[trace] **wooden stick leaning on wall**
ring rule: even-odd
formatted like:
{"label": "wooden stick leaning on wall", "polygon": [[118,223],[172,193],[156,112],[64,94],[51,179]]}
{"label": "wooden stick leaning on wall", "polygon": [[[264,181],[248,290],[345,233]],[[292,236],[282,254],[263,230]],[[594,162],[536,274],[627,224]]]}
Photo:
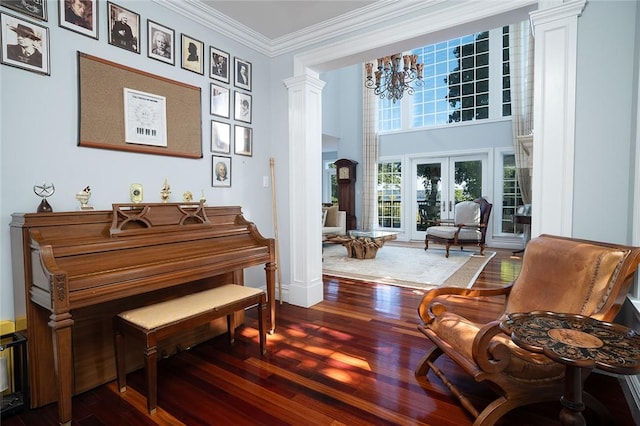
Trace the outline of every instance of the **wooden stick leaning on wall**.
{"label": "wooden stick leaning on wall", "polygon": [[274,163],[274,159],[272,156],[270,159],[271,182],[272,188],[272,201],[273,211],[274,231],[275,245],[276,267],[277,280],[279,296],[280,304],[282,304],[282,295],[281,272],[279,250],[278,228],[277,221],[277,205],[275,184]]}

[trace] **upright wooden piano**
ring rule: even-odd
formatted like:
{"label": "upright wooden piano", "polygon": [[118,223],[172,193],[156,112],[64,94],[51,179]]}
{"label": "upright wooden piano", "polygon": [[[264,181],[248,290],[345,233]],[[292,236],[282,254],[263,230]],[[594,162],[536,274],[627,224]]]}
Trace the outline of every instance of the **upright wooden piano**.
{"label": "upright wooden piano", "polygon": [[[262,237],[254,224],[244,219],[240,207],[206,207],[197,203],[148,203],[144,204],[114,204],[111,211],[85,211],[27,214],[19,213],[12,215],[11,232],[14,280],[24,283],[27,325],[31,406],[36,407],[57,401],[60,424],[70,424],[72,416],[72,396],[113,380],[116,376],[113,343],[112,318],[117,312],[190,293],[230,282],[244,284],[243,268],[264,265],[266,278],[264,283],[250,283],[254,286],[266,285],[269,308],[269,330],[273,332],[275,325],[275,269],[274,240]],[[159,349],[160,353],[170,354],[206,340],[225,331],[225,321],[219,321],[166,341]],[[127,357],[127,364],[137,368],[142,366],[142,359],[132,351]]]}

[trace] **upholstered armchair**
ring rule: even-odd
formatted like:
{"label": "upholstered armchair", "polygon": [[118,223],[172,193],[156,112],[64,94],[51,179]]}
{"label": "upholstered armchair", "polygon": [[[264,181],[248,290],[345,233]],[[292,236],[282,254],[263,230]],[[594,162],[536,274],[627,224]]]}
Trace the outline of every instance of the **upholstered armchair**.
{"label": "upholstered armchair", "polygon": [[[519,276],[510,285],[495,289],[438,288],[425,293],[418,310],[422,323],[418,327],[434,344],[419,363],[415,371],[418,381],[426,380],[429,369],[445,383],[475,419],[474,425],[492,425],[505,414],[517,407],[539,402],[558,401],[563,393],[564,366],[551,360],[544,355],[530,352],[516,346],[498,325],[507,314],[540,310],[583,315],[610,322],[614,319],[624,301],[640,259],[640,248],[547,235],[542,235],[530,241],[526,248]],[[490,296],[506,296],[502,317],[486,324],[478,324],[446,309],[443,297],[450,295],[461,296],[472,302],[475,298]],[[477,382],[485,383],[498,394],[496,399],[480,411],[469,400],[444,374],[434,363],[444,353]],[[585,393],[584,402],[599,413],[607,412],[596,399]],[[581,378],[583,382],[591,371],[584,369]]]}
{"label": "upholstered armchair", "polygon": [[492,204],[483,198],[479,198],[473,201],[463,201],[456,204],[454,208],[454,220],[453,224],[431,226],[426,229],[425,244],[425,251],[429,248],[430,241],[446,245],[446,253],[445,255],[448,259],[450,246],[460,246],[462,250],[465,245],[478,245],[480,248],[480,254],[484,255],[486,235]]}
{"label": "upholstered armchair", "polygon": [[346,235],[346,212],[338,210],[338,205],[329,207],[323,207],[322,212],[322,231],[323,237],[329,235]]}

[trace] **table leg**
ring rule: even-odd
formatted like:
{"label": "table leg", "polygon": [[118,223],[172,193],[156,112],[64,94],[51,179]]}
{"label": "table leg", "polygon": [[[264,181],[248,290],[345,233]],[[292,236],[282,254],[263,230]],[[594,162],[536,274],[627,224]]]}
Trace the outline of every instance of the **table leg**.
{"label": "table leg", "polygon": [[586,424],[582,411],[584,411],[585,406],[582,399],[582,377],[581,368],[572,366],[567,366],[565,371],[564,392],[561,401],[563,407],[560,413],[560,421],[563,426],[585,426]]}

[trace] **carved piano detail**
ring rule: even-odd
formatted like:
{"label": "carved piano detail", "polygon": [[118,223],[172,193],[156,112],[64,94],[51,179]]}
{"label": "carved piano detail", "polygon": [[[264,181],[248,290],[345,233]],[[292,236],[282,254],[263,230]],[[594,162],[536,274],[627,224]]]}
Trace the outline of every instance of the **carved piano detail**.
{"label": "carved piano detail", "polygon": [[[58,400],[60,423],[71,422],[71,396],[116,379],[112,341],[111,319],[121,311],[232,282],[244,284],[243,268],[264,265],[266,280],[252,285],[266,285],[269,308],[269,331],[275,329],[275,261],[274,240],[262,237],[253,223],[244,220],[240,207],[205,207],[198,203],[146,203],[142,204],[114,204],[112,211],[90,211],[25,214],[14,214],[11,227],[13,265],[24,265],[24,271],[14,271],[15,281],[24,285],[29,357],[29,374],[32,406],[36,407]],[[222,322],[195,330],[191,334],[170,339],[161,350],[166,353],[204,341],[224,331],[226,325]],[[142,361],[129,353],[127,364],[138,368]]]}

